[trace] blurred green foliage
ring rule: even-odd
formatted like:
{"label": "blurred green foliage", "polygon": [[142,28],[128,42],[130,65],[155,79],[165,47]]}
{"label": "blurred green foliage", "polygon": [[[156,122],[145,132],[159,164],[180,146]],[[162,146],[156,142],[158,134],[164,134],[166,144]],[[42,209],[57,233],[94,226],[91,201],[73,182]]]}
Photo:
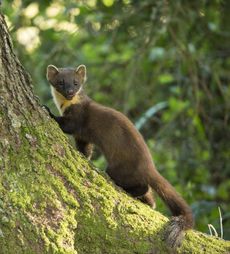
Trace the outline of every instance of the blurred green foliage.
{"label": "blurred green foliage", "polygon": [[[213,224],[220,233],[218,207],[222,209],[225,239],[230,239],[230,108],[230,1],[215,0],[185,1],[119,0],[45,1],[15,0],[3,3],[3,12],[6,16],[17,54],[25,67],[30,73],[34,82],[35,91],[42,102],[54,108],[45,75],[46,65],[53,64],[60,66],[76,66],[84,62],[88,69],[88,80],[86,87],[88,94],[97,101],[122,111],[137,124],[152,151],[155,163],[158,169],[177,189],[192,206],[196,221],[196,228],[204,232],[208,232],[208,223]],[[101,167],[105,164],[102,157],[95,156],[95,164]],[[165,212],[166,208],[160,203],[158,210]]]}

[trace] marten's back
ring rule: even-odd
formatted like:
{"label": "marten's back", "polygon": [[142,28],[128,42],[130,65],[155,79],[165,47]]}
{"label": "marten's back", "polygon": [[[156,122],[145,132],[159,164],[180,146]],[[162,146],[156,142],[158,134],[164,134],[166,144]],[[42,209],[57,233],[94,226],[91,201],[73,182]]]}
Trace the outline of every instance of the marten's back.
{"label": "marten's back", "polygon": [[148,163],[152,163],[151,155],[145,143],[143,138],[129,119],[123,114],[111,108],[106,107],[92,101],[89,106],[88,115],[89,113],[89,132],[91,132],[95,140],[95,144],[98,145],[104,154],[110,165],[115,163],[119,163],[120,161],[133,164],[137,167],[140,160]]}

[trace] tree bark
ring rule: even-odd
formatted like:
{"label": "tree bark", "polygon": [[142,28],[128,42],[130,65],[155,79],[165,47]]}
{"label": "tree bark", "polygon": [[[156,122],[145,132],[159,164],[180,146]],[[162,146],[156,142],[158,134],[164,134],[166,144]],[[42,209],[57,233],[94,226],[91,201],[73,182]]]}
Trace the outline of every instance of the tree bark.
{"label": "tree bark", "polygon": [[[0,250],[0,254],[23,253],[66,253],[91,254],[168,253],[173,253],[167,249],[162,238],[168,219],[145,205],[129,197],[113,185],[106,176],[99,172],[77,152],[69,144],[65,136],[54,121],[49,118],[47,113],[41,108],[37,99],[33,94],[30,78],[13,52],[13,47],[3,17],[0,13]],[[228,253],[230,249],[230,243],[195,231],[186,232],[185,239],[182,246],[176,253]]]}

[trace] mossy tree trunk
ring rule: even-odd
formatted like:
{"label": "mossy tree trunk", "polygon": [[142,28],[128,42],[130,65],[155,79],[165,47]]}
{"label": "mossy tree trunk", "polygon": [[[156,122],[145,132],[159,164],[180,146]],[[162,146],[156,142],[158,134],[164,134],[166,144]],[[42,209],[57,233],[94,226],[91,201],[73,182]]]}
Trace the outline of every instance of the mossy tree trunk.
{"label": "mossy tree trunk", "polygon": [[[69,145],[66,138],[54,121],[52,121],[41,107],[32,92],[31,80],[13,52],[13,48],[3,16],[0,14],[0,253],[8,254],[15,253],[67,253],[92,254],[167,253],[173,253],[166,248],[162,237],[163,231],[168,219],[139,202],[134,200],[112,186],[107,178],[99,173],[80,155]],[[191,231],[187,233],[186,238],[178,253],[227,253],[230,246],[228,242]]]}

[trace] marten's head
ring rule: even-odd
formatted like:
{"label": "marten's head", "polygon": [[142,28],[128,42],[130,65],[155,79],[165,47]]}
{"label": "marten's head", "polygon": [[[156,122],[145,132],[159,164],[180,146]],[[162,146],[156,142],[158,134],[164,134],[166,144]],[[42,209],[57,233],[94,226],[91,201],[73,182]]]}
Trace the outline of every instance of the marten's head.
{"label": "marten's head", "polygon": [[47,79],[54,88],[68,100],[71,100],[75,95],[81,91],[82,87],[86,80],[86,69],[85,65],[81,65],[76,68],[77,69],[71,68],[58,68],[53,65],[48,65],[47,70]]}

